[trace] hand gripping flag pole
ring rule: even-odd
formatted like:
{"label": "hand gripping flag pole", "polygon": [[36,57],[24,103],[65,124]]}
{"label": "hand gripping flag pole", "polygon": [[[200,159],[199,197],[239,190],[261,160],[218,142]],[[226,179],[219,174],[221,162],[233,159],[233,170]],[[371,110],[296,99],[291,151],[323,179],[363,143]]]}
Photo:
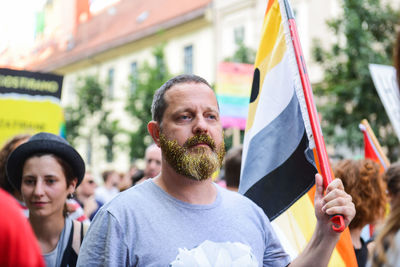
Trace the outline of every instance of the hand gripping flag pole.
{"label": "hand gripping flag pole", "polygon": [[[314,103],[312,90],[307,71],[297,31],[295,20],[290,6],[288,0],[284,0],[284,3],[292,42],[297,63],[298,69],[303,91],[304,98],[309,120],[304,120],[306,125],[308,122],[311,126],[312,134],[310,139],[314,139],[317,154],[320,165],[321,174],[324,181],[324,187],[326,188],[329,183],[333,180],[333,173],[330,165],[328,156],[327,154],[324,140],[320,126],[316,107]],[[344,220],[342,215],[334,215],[331,219],[333,224],[332,229],[337,232],[342,232],[345,228]]]}

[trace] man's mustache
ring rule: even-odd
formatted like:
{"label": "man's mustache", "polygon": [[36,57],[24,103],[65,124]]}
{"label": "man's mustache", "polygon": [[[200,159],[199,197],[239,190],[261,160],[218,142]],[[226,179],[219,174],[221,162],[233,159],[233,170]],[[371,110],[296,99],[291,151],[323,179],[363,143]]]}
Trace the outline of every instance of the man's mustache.
{"label": "man's mustache", "polygon": [[215,150],[216,147],[215,142],[209,135],[205,134],[199,134],[201,135],[196,135],[191,137],[184,143],[183,147],[188,148],[192,147],[199,144],[206,144],[213,150]]}

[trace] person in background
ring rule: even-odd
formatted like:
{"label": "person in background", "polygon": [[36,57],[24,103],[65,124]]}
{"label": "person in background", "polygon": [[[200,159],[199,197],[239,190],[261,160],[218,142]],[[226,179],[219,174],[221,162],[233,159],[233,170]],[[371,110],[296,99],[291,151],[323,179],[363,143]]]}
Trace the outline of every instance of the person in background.
{"label": "person in background", "polygon": [[224,178],[226,182],[226,188],[233,191],[238,191],[240,181],[241,167],[242,150],[242,146],[237,146],[239,147],[233,147],[229,150],[228,151],[225,158],[224,173]]}
{"label": "person in background", "polygon": [[28,210],[23,202],[22,197],[19,192],[19,191],[14,188],[8,180],[6,172],[6,165],[7,159],[13,150],[21,144],[27,141],[31,136],[27,134],[20,134],[22,135],[17,135],[7,141],[4,145],[0,151],[0,188],[3,188],[7,192],[14,196],[18,201],[27,218],[28,216]]}
{"label": "person in background", "polygon": [[6,167],[8,177],[11,183],[21,194],[29,210],[29,221],[37,239],[47,266],[75,266],[83,236],[83,224],[67,217],[66,199],[82,181],[85,171],[85,164],[78,152],[62,137],[50,133],[42,132],[33,136],[25,143],[17,147],[9,156]]}
{"label": "person in background", "polygon": [[161,157],[162,157],[161,153],[161,149],[155,144],[152,144],[146,148],[145,155],[145,163],[144,176],[139,180],[135,182],[135,184],[139,184],[148,179],[156,176],[160,173],[161,169]]}
{"label": "person in background", "polygon": [[144,171],[142,169],[138,169],[131,177],[132,183],[133,185],[137,184],[137,182],[141,180],[144,176]]}
{"label": "person in background", "polygon": [[[388,194],[389,194],[391,210],[384,224],[378,232],[373,253],[367,266],[379,267],[400,266],[400,163],[398,162],[391,165],[385,173],[384,178],[387,185]],[[398,30],[396,44],[394,48],[393,59],[396,72],[397,83],[400,91],[400,32]]]}
{"label": "person in background", "polygon": [[127,189],[134,185],[140,180],[144,177],[144,171],[137,166],[136,163],[132,163],[128,171],[123,178],[121,182],[120,190],[122,191]]}
{"label": "person in background", "polygon": [[400,89],[400,30],[397,34],[397,38],[395,48],[394,46],[394,51],[393,56],[394,66],[396,70],[396,74],[397,82],[399,86],[399,91]]}
{"label": "person in background", "polygon": [[400,161],[391,165],[385,173],[384,175],[384,179],[387,185],[388,197],[389,195],[391,210],[383,226],[378,230],[378,234],[376,238],[375,246],[371,260],[371,261],[367,266],[378,267],[400,266]]}
{"label": "person in background", "polygon": [[45,267],[45,265],[38,243],[29,223],[21,211],[18,203],[12,196],[2,189],[0,187],[0,213],[3,217],[0,221],[0,266],[5,267],[23,266],[26,267]]}
{"label": "person in background", "polygon": [[160,174],[123,192],[102,207],[91,224],[82,246],[77,266],[205,266],[204,261],[209,266],[275,266],[323,266],[327,264],[341,234],[333,231],[329,216],[342,213],[346,227],[355,215],[354,205],[351,201],[351,197],[345,193],[340,179],[333,180],[324,192],[321,174],[316,176],[315,211],[317,222],[314,234],[304,250],[293,262],[283,249],[267,217],[260,207],[244,196],[220,187],[212,181],[212,174],[221,167],[225,152],[223,133],[216,96],[207,81],[198,76],[185,74],[170,79],[155,92],[152,107],[153,120],[148,123],[148,130],[154,141],[162,149],[162,164]]}
{"label": "person in background", "polygon": [[85,215],[90,219],[90,222],[92,220],[97,212],[103,204],[104,203],[102,203],[95,199],[94,195],[97,185],[91,172],[86,172],[83,180],[80,186],[76,190],[76,199],[82,207]]}
{"label": "person in background", "polygon": [[384,219],[386,204],[386,187],[381,175],[379,172],[380,168],[379,164],[369,159],[355,160],[346,159],[338,162],[334,168],[334,173],[336,177],[341,177],[345,189],[352,197],[356,210],[356,214],[349,226],[352,241],[359,267],[363,267],[367,264],[368,255],[367,240],[363,240],[361,237],[361,231],[367,224],[374,225]]}
{"label": "person in background", "polygon": [[85,225],[89,225],[90,224],[90,220],[88,216],[84,213],[83,207],[81,205],[76,199],[74,196],[74,194],[70,194],[72,195],[69,195],[66,201],[67,209],[67,216],[73,220],[75,220],[84,223]]}
{"label": "person in background", "polygon": [[131,164],[131,165],[126,173],[122,173],[120,176],[119,188],[120,192],[121,192],[129,188],[133,185],[132,175],[138,170],[137,166],[135,164]]}
{"label": "person in background", "polygon": [[102,175],[104,183],[103,185],[96,188],[95,193],[95,199],[100,202],[105,204],[115,197],[120,191],[119,192],[118,186],[120,181],[120,177],[118,173],[114,170],[103,171]]}

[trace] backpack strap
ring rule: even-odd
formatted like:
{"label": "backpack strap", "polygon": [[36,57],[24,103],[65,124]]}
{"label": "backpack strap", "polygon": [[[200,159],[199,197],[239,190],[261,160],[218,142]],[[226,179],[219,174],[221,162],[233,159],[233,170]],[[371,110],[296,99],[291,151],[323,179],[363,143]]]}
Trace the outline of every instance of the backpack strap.
{"label": "backpack strap", "polygon": [[[75,229],[76,229],[73,233],[72,247],[76,254],[79,254],[79,252],[83,237],[82,239],[81,235],[82,237],[82,223],[74,220],[73,222],[74,228]],[[80,231],[78,230],[81,229]]]}
{"label": "backpack strap", "polygon": [[[74,248],[74,241],[76,233],[76,232],[80,233],[78,232],[80,231],[74,231],[75,222],[74,220],[71,229],[70,235],[69,237],[67,246],[63,254],[62,260],[60,265],[61,267],[73,265],[74,266],[76,265],[77,257],[77,253],[75,249]],[[78,250],[79,252],[79,247]]]}
{"label": "backpack strap", "polygon": [[81,223],[80,236],[80,242],[82,245],[84,234],[84,225],[85,224]]}

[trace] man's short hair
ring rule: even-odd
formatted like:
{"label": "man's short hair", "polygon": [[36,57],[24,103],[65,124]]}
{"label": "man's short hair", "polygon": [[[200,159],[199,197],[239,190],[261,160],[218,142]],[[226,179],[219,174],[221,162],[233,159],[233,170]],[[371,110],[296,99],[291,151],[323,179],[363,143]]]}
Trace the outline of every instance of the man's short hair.
{"label": "man's short hair", "polygon": [[152,119],[157,122],[161,125],[163,115],[167,107],[167,104],[165,100],[165,95],[166,91],[176,84],[189,83],[202,83],[206,85],[211,88],[208,82],[203,78],[199,76],[191,74],[183,74],[172,78],[165,83],[156,91],[154,95],[151,109],[152,113]]}
{"label": "man's short hair", "polygon": [[103,181],[106,182],[108,180],[109,176],[115,172],[117,171],[114,170],[107,170],[103,172],[102,175]]}

